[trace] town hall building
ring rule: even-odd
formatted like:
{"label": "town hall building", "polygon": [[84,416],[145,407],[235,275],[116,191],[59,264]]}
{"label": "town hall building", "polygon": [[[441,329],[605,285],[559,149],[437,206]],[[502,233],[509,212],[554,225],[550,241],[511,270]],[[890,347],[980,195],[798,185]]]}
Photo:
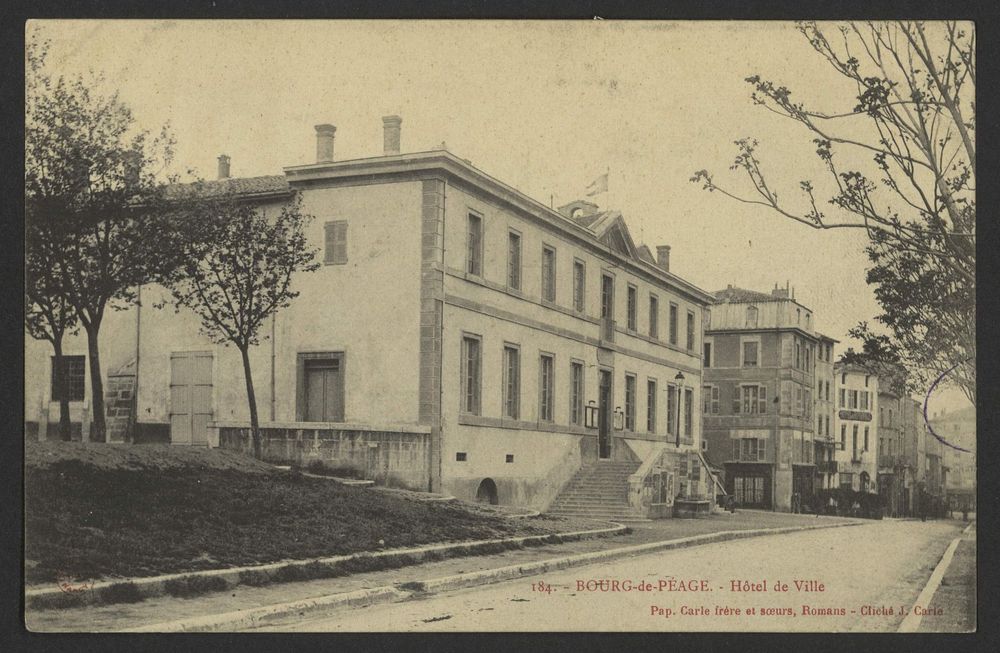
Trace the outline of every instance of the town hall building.
{"label": "town hall building", "polygon": [[[283,175],[239,179],[229,177],[229,157],[220,157],[219,179],[205,184],[205,192],[236,195],[274,212],[298,195],[304,213],[316,216],[308,229],[323,266],[293,280],[301,295],[271,321],[251,355],[267,461],[305,465],[315,460],[384,483],[498,503],[588,513],[666,515],[676,499],[707,500],[716,490],[701,452],[703,313],[713,297],[670,271],[668,245],[651,249],[634,241],[621,214],[581,200],[553,210],[443,149],[407,154],[400,153],[401,118],[386,116],[382,155],[350,160],[334,159],[335,126],[316,126],[316,162],[285,168]],[[215,346],[200,334],[194,314],[155,306],[168,296],[161,287],[142,287],[142,306],[110,314],[101,336],[110,439],[155,440],[249,451],[248,414],[240,356],[232,347]],[[26,407],[30,430],[53,437],[59,409],[51,390],[51,352],[45,342],[27,343]],[[70,357],[72,415],[86,438],[89,388],[85,339],[73,336],[66,344]],[[587,496],[585,478],[602,478],[596,496]]]}

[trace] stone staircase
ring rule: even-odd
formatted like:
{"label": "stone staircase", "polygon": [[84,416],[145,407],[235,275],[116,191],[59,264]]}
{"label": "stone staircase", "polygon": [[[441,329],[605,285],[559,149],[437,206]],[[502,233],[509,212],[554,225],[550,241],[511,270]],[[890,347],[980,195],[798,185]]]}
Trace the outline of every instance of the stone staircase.
{"label": "stone staircase", "polygon": [[628,497],[628,478],[640,468],[640,462],[616,461],[597,461],[584,465],[574,476],[557,497],[547,512],[554,515],[611,519],[618,518],[632,518]]}

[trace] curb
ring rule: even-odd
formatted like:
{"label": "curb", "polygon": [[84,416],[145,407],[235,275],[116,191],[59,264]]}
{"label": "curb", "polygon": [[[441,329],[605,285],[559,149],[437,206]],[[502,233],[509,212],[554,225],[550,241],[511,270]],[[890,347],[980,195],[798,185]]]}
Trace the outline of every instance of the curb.
{"label": "curb", "polygon": [[268,622],[296,615],[306,617],[345,605],[368,606],[399,601],[436,592],[460,589],[486,584],[640,554],[683,548],[724,541],[795,532],[860,525],[863,521],[842,523],[736,531],[726,531],[569,556],[433,579],[404,582],[391,586],[328,595],[309,600],[272,605],[267,607],[149,625],[125,630],[119,632],[190,632],[212,630],[236,630],[263,626]]}
{"label": "curb", "polygon": [[359,590],[259,608],[207,616],[160,624],[154,624],[125,630],[119,632],[205,632],[223,629],[242,629],[262,626],[271,621],[298,614],[304,615],[347,605],[370,605],[401,600],[409,597],[410,593],[399,590],[391,586],[385,586],[376,588]]}
{"label": "curb", "polygon": [[[261,565],[186,572],[150,577],[95,582],[77,590],[67,590],[57,587],[24,591],[25,607],[39,609],[134,602],[171,593],[169,589],[177,584],[192,584],[203,585],[212,590],[224,591],[240,585],[254,584],[246,582],[249,577],[273,574],[302,567],[319,565],[332,568],[356,560],[403,557],[409,560],[396,568],[410,566],[458,549],[469,549],[534,544],[542,545],[555,542],[580,540],[613,535],[626,531],[626,526],[612,522],[608,528],[544,535],[536,535],[431,545],[374,552],[369,552],[315,559],[277,562]],[[467,555],[477,555],[473,550]]]}

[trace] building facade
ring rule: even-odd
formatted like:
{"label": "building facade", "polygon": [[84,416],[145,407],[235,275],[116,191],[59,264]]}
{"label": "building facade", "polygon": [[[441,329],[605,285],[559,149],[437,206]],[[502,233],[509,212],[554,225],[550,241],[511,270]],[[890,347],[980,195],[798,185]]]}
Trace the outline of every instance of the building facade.
{"label": "building facade", "polygon": [[[701,469],[702,313],[712,296],[669,271],[669,247],[657,247],[657,256],[633,241],[621,214],[578,201],[555,212],[444,150],[400,154],[400,119],[386,116],[382,155],[342,161],[333,159],[334,126],[316,126],[317,162],[286,168],[282,176],[228,179],[228,157],[223,178],[206,186],[213,192],[234,193],[273,211],[298,196],[303,212],[315,216],[308,235],[320,252],[321,270],[294,279],[301,296],[276,316],[250,357],[265,434],[274,437],[265,454],[305,462],[314,457],[347,456],[365,472],[406,486],[495,502],[546,508],[576,471],[589,462],[628,460],[647,471],[672,469],[664,496],[705,494],[710,490]],[[101,333],[105,368],[132,376],[134,434],[155,433],[177,444],[240,446],[245,443],[248,411],[238,353],[201,337],[193,314],[153,307],[166,296],[162,288],[143,287],[143,307],[114,313]],[[52,402],[48,351],[43,343],[28,343],[27,418],[43,436],[59,405]],[[85,423],[88,391],[85,375],[80,388],[73,384],[75,417]]]}
{"label": "building facade", "polygon": [[834,436],[836,423],[836,393],[834,387],[834,347],[838,341],[818,333],[818,341],[816,351],[816,365],[814,399],[816,422],[816,430],[814,440],[814,457],[817,473],[815,489],[828,489],[837,487],[836,441]]}
{"label": "building facade", "polygon": [[878,400],[879,396],[878,377],[865,368],[850,364],[836,363],[834,370],[837,393],[837,417],[836,424],[837,450],[835,456],[838,468],[838,486],[862,492],[877,492],[878,456],[878,424],[873,416],[878,414]]}
{"label": "building facade", "polygon": [[949,510],[976,510],[977,496],[977,437],[976,412],[974,406],[956,411],[937,413],[930,421],[931,426],[941,439],[942,463],[947,471],[945,489]]}
{"label": "building facade", "polygon": [[703,435],[711,463],[725,470],[725,487],[739,506],[790,511],[810,503],[816,484],[816,438],[820,437],[814,399],[818,388],[816,356],[822,337],[815,331],[812,310],[795,301],[787,287],[764,293],[731,287],[716,293],[706,328],[704,351],[705,402]]}

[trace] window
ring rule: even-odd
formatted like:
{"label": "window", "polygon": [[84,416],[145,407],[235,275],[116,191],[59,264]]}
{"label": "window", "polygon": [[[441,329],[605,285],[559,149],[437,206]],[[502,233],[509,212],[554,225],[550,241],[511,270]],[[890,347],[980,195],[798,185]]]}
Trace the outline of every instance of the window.
{"label": "window", "polygon": [[795,362],[794,364],[796,369],[802,369],[801,358],[801,347],[798,339],[794,339],[794,344]]}
{"label": "window", "polygon": [[840,447],[843,451],[846,447],[846,424],[842,424],[841,426],[840,443]]}
{"label": "window", "polygon": [[812,412],[812,396],[810,390],[803,390],[804,412],[804,418],[811,418]]}
{"label": "window", "polygon": [[329,264],[346,264],[348,260],[347,257],[347,221],[336,221],[328,222],[324,225],[325,229],[325,250],[324,263]]}
{"label": "window", "polygon": [[825,421],[825,434],[828,438],[831,434],[830,423],[830,416],[828,415],[824,417]]}
{"label": "window", "polygon": [[480,216],[471,213],[468,214],[467,255],[467,263],[466,272],[473,275],[482,276],[482,232],[483,228],[482,219]]}
{"label": "window", "polygon": [[627,287],[627,329],[634,332],[637,328],[637,288],[633,285],[629,284]]}
{"label": "window", "polygon": [[743,367],[758,367],[759,363],[758,356],[759,342],[755,341],[748,341],[743,343]]}
{"label": "window", "polygon": [[893,426],[893,410],[890,408],[888,411],[888,426],[891,427]]}
{"label": "window", "polygon": [[[63,378],[67,401],[83,401],[85,397],[85,363],[86,357],[82,355],[76,355],[72,356],[64,355],[62,359],[64,370]],[[55,359],[53,355],[51,369],[51,401],[61,401],[62,397],[59,390],[58,377]]]}
{"label": "window", "polygon": [[515,346],[507,344],[504,348],[504,372],[503,395],[504,416],[513,419],[519,419],[519,398],[520,378],[519,349]]}
{"label": "window", "polygon": [[658,299],[656,295],[650,294],[649,299],[649,336],[654,339],[658,339]]}
{"label": "window", "polygon": [[853,485],[853,473],[841,472],[839,474],[839,484],[841,488],[851,489]]}
{"label": "window", "polygon": [[712,343],[705,342],[703,346],[703,366],[706,368],[710,368],[712,365]]}
{"label": "window", "polygon": [[601,317],[607,319],[614,319],[614,279],[611,275],[602,274],[601,297]]}
{"label": "window", "polygon": [[467,461],[467,452],[456,452],[456,461],[460,462],[464,462]]}
{"label": "window", "polygon": [[686,347],[688,351],[693,351],[695,348],[695,316],[693,312],[689,311],[687,313],[687,320],[686,327],[687,325],[686,338]]}
{"label": "window", "polygon": [[848,395],[849,402],[848,403],[848,408],[855,411],[858,407],[858,394],[859,394],[857,390],[849,390]]}
{"label": "window", "polygon": [[647,382],[647,431],[651,433],[656,433],[656,418],[657,384],[656,380],[650,379]]}
{"label": "window", "polygon": [[521,235],[514,231],[510,231],[508,238],[508,273],[507,284],[510,289],[521,290]]}
{"label": "window", "polygon": [[478,336],[464,335],[462,343],[462,411],[469,414],[479,415],[481,410],[481,340]]}
{"label": "window", "polygon": [[703,325],[705,329],[710,328],[711,324],[711,309],[705,308],[703,311]]}
{"label": "window", "polygon": [[585,264],[579,260],[574,260],[574,309],[581,313],[585,311],[585,287],[586,283]]}
{"label": "window", "polygon": [[542,298],[547,301],[555,303],[556,297],[555,258],[556,258],[556,253],[554,249],[544,245],[542,253]]}
{"label": "window", "polygon": [[758,310],[756,306],[751,306],[747,308],[746,323],[746,327],[755,328],[758,326]]}
{"label": "window", "polygon": [[801,309],[796,308],[797,320],[797,324],[800,324],[801,322]]}
{"label": "window", "polygon": [[636,379],[635,375],[625,374],[625,429],[631,431],[635,431],[635,405]]}
{"label": "window", "polygon": [[860,406],[861,410],[869,410],[869,391],[862,391],[860,396],[861,402]]}
{"label": "window", "polygon": [[685,401],[684,406],[684,434],[686,438],[691,438],[693,435],[693,390],[689,388],[685,388],[684,397]]}
{"label": "window", "polygon": [[737,448],[736,457],[738,460],[755,462],[765,460],[766,450],[766,440],[755,438],[741,438],[733,441]]}
{"label": "window", "polygon": [[584,393],[584,363],[575,361],[571,363],[570,388],[570,423],[574,425],[582,425],[584,420],[583,417],[584,405],[583,401]]}
{"label": "window", "polygon": [[856,459],[857,458],[858,440],[858,433],[859,429],[858,425],[853,425],[852,430],[852,457]]}
{"label": "window", "polygon": [[668,324],[669,332],[669,343],[676,346],[678,339],[677,331],[678,327],[678,307],[675,303],[670,303],[669,308],[669,320]]}
{"label": "window", "polygon": [[843,387],[839,391],[839,408],[846,408],[846,402],[845,398],[846,396],[846,391]]}
{"label": "window", "polygon": [[738,395],[736,401],[734,401],[734,413],[753,414],[765,414],[767,405],[766,400],[767,395],[766,386],[750,385],[743,385],[738,387]]}
{"label": "window", "polygon": [[864,429],[864,451],[869,451],[869,433],[870,427],[866,426]]}
{"label": "window", "polygon": [[540,389],[539,402],[539,419],[543,421],[553,421],[554,391],[554,359],[552,355],[546,354],[540,355],[540,376],[539,385]]}
{"label": "window", "polygon": [[803,415],[803,391],[801,387],[796,387],[795,404],[795,415]]}
{"label": "window", "polygon": [[718,386],[705,385],[703,388],[703,414],[719,414],[720,398],[720,390]]}

